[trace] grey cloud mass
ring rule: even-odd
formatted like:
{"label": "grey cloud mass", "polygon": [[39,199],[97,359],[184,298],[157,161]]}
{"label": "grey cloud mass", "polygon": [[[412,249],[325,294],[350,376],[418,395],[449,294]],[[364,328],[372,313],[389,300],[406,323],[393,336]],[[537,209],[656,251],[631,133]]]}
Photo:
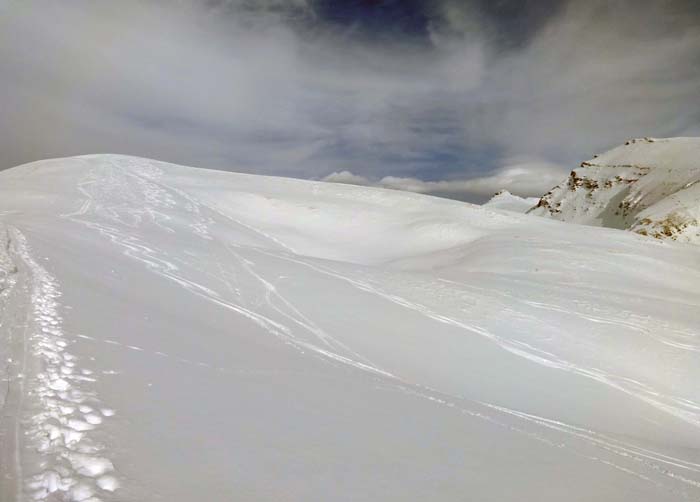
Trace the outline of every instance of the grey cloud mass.
{"label": "grey cloud mass", "polygon": [[48,157],[100,152],[126,153],[204,167],[317,179],[345,171],[369,182],[475,200],[502,187],[521,195],[532,195],[547,183],[553,186],[574,164],[634,136],[700,135],[700,16],[692,2],[654,1],[593,1],[540,2],[538,9],[500,13],[484,7],[488,2],[448,0],[425,3],[425,33],[375,37],[351,23],[329,22],[313,0],[242,0],[229,2],[132,0],[118,2],[77,0],[68,2],[29,0],[5,2],[0,8],[0,168]]}

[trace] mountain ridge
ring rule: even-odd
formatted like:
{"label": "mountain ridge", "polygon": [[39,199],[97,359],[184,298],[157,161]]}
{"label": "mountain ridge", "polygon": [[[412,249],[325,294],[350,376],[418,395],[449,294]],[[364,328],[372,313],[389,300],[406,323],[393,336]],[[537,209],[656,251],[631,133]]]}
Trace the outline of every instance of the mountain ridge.
{"label": "mountain ridge", "polygon": [[538,204],[527,213],[569,222],[623,229],[661,239],[667,239],[700,244],[700,138],[680,137],[676,138],[643,138],[629,140],[624,144],[584,162],[570,173],[568,178],[541,197]]}

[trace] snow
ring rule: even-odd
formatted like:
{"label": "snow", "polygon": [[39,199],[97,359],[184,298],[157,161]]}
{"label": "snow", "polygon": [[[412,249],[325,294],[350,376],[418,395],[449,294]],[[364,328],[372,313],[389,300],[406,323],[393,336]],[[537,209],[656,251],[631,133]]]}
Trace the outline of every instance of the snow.
{"label": "snow", "polygon": [[0,452],[0,499],[124,501],[159,500],[465,500],[696,500],[700,494],[700,263],[695,246],[599,227],[573,225],[499,209],[389,190],[211,171],[116,155],[94,155],[32,163],[0,173],[0,298],[3,374],[12,391],[5,397]]}
{"label": "snow", "polygon": [[700,138],[674,138],[664,139],[644,138],[631,140],[623,145],[585,162],[572,172],[570,177],[542,198],[537,208],[531,213],[564,221],[626,229],[661,239],[669,239],[700,244]]}
{"label": "snow", "polygon": [[483,205],[492,209],[498,209],[511,211],[519,213],[526,213],[536,205],[539,201],[539,199],[535,197],[529,197],[525,198],[512,194],[506,190],[502,190],[498,192],[488,201]]}

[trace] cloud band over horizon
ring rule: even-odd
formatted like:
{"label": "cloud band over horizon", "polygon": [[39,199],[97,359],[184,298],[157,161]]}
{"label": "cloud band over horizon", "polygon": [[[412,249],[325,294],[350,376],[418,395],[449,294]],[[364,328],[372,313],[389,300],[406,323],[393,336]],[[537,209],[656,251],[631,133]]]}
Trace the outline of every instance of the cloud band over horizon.
{"label": "cloud band over horizon", "polygon": [[527,195],[554,176],[563,177],[575,164],[630,137],[700,135],[700,15],[689,1],[587,1],[501,2],[442,0],[429,2],[264,0],[204,1],[72,1],[27,0],[0,5],[0,100],[3,112],[0,127],[0,169],[42,158],[101,152],[132,154],[203,167],[316,179],[345,171],[363,179],[461,198],[481,197],[499,181],[516,194]]}

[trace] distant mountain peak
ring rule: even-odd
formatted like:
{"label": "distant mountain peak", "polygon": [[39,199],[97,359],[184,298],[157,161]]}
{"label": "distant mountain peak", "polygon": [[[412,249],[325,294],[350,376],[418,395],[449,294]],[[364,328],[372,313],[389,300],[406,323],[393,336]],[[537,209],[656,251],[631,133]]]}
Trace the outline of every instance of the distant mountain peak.
{"label": "distant mountain peak", "polygon": [[559,220],[591,225],[625,229],[662,239],[670,239],[686,242],[700,243],[700,138],[675,138],[661,139],[645,137],[626,141],[625,144],[583,163],[571,172],[568,178],[543,196],[530,213]]}
{"label": "distant mountain peak", "polygon": [[525,213],[537,203],[538,199],[530,197],[526,198],[515,195],[505,189],[497,191],[489,201],[484,204],[484,206],[495,209],[501,209],[521,213]]}

